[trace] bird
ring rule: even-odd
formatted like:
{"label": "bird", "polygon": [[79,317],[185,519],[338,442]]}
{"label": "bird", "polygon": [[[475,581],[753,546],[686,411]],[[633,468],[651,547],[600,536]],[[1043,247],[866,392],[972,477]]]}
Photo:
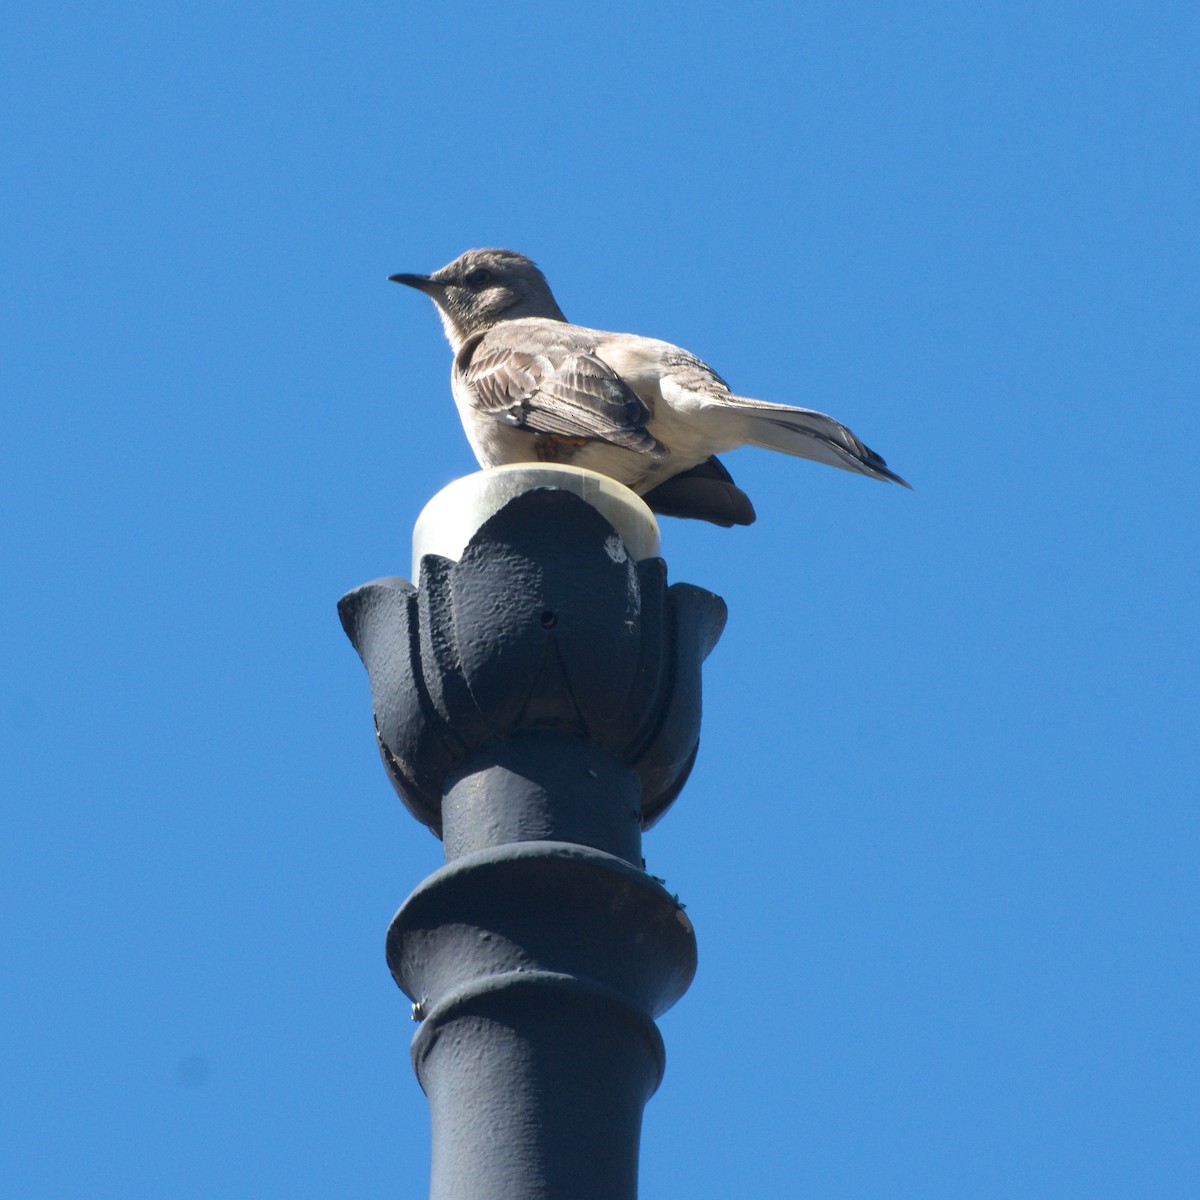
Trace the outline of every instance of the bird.
{"label": "bird", "polygon": [[725,527],[754,523],[754,506],[715,455],[746,445],[763,447],[909,487],[880,457],[837,420],[817,411],[738,396],[705,361],[669,342],[634,334],[606,332],[568,323],[540,269],[529,257],[506,248],[471,249],[429,274],[393,274],[388,280],[416,289],[432,298],[452,351],[452,393],[471,448],[483,467],[529,462],[567,464],[600,472],[633,489],[657,514],[703,520]]}

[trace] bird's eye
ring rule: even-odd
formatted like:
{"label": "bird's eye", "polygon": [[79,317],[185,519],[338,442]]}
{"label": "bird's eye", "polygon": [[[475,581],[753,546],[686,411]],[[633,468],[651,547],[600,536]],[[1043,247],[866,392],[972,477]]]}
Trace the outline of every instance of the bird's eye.
{"label": "bird's eye", "polygon": [[473,270],[466,275],[464,281],[467,286],[473,288],[481,288],[492,282],[494,275],[492,271],[484,267],[480,267]]}

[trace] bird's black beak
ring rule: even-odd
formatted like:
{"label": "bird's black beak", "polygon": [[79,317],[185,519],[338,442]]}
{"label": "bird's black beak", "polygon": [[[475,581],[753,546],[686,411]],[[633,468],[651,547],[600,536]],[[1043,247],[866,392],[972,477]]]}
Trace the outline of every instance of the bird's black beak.
{"label": "bird's black beak", "polygon": [[395,274],[388,277],[389,281],[396,282],[416,289],[431,295],[439,293],[447,285],[426,275],[414,274]]}

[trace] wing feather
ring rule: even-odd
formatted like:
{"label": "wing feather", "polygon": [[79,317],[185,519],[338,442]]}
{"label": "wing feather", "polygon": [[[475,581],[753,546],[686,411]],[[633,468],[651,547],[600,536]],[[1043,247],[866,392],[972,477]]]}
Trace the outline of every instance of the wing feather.
{"label": "wing feather", "polygon": [[531,433],[606,442],[660,458],[668,452],[645,428],[650,416],[647,406],[614,370],[596,355],[570,347],[518,348],[499,341],[489,346],[485,338],[467,361],[457,366],[478,410]]}

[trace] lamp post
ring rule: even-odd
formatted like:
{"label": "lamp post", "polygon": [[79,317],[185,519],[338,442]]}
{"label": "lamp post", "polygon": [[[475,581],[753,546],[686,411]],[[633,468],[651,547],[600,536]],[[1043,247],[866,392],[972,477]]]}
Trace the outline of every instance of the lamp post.
{"label": "lamp post", "polygon": [[638,497],[610,479],[576,468],[525,465],[484,471],[456,482],[429,502],[414,531],[414,583],[388,577],[350,591],[339,604],[342,623],[369,673],[379,747],[388,775],[409,811],[443,840],[446,865],[422,882],[398,911],[387,934],[387,963],[421,1023],[412,1046],[413,1065],[432,1109],[431,1200],[635,1200],[642,1108],[661,1080],[665,1055],[654,1018],[683,995],[695,971],[693,928],[678,901],[644,870],[640,835],[677,798],[699,746],[701,664],[721,634],[726,608],[717,596],[686,584],[667,585],[654,518]]}

